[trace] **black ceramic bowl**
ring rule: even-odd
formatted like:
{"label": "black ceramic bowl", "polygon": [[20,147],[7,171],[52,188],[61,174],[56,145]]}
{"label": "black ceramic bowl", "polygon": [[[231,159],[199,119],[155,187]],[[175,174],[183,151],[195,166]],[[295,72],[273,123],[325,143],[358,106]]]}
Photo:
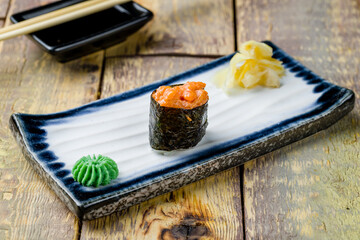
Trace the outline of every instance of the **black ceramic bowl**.
{"label": "black ceramic bowl", "polygon": [[[59,62],[65,62],[79,57],[108,47],[123,41],[130,35],[138,30],[149,21],[153,18],[152,12],[134,2],[128,2],[109,9],[84,17],[30,34],[29,37],[46,51],[54,56]],[[59,9],[84,1],[85,0],[64,0],[15,14],[11,18],[12,23],[16,23]]]}

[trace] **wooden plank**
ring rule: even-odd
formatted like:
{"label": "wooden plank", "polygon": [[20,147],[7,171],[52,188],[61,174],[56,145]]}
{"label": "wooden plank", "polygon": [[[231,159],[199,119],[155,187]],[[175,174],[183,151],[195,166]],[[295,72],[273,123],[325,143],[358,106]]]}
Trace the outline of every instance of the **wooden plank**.
{"label": "wooden plank", "polygon": [[[359,154],[360,144],[358,140],[360,135],[359,100],[357,98],[354,111],[338,123],[327,130],[300,142],[248,163],[245,165],[244,176],[245,234],[248,239],[357,239],[360,235],[360,197],[360,159]],[[342,1],[330,0],[313,1],[309,0],[301,1],[292,0],[286,1],[266,0],[237,0],[237,9],[238,43],[251,39],[259,40],[270,39],[320,75],[332,82],[351,89],[359,96],[359,63],[360,51],[358,47],[360,39],[360,15],[359,2],[355,0]]]}
{"label": "wooden plank", "polygon": [[3,20],[6,16],[9,4],[10,4],[10,0],[0,0],[0,18],[3,18]]}
{"label": "wooden plank", "polygon": [[[101,239],[105,236],[111,239],[242,239],[243,235],[239,168],[235,168],[191,184],[171,193],[160,196],[116,214],[88,222],[84,222],[81,235],[81,239]],[[102,95],[103,98],[120,92],[144,85],[209,61],[211,59],[205,58],[179,57],[149,57],[123,58],[112,58],[107,60]]]}
{"label": "wooden plank", "polygon": [[[67,239],[78,238],[81,224],[76,218],[37,175],[30,165],[24,158],[9,129],[8,124],[10,115],[15,112],[38,113],[46,113],[68,109],[91,101],[96,100],[102,66],[103,52],[96,53],[85,58],[65,64],[61,64],[57,62],[38,48],[25,37],[20,37],[0,43],[0,135],[0,239]],[[32,7],[38,5],[38,1],[26,1],[14,0],[11,12],[18,11],[20,6]]]}
{"label": "wooden plank", "polygon": [[[58,1],[56,0],[47,0],[43,1],[39,0],[23,1],[17,0],[0,0],[0,18],[5,17],[3,18],[8,17],[8,18],[13,14],[23,11],[31,9],[35,7],[41,6],[54,2]],[[11,4],[10,8],[9,4]]]}
{"label": "wooden plank", "polygon": [[175,53],[180,54],[201,54],[224,55],[234,52],[233,10],[232,0],[215,0],[211,1],[203,0],[162,1],[146,0],[139,0],[138,3],[151,10],[155,14],[154,19],[138,32],[128,38],[127,41],[107,50],[107,56],[112,56],[142,54],[171,54]]}

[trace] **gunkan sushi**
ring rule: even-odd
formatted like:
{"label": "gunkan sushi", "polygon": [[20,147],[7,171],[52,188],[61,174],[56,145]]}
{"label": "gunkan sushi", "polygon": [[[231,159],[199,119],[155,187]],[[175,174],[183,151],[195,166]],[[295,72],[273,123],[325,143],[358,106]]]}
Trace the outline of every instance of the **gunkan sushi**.
{"label": "gunkan sushi", "polygon": [[207,120],[208,94],[204,89],[207,84],[200,82],[188,82],[184,84],[169,86],[162,86],[152,92],[151,96],[150,113],[149,134],[150,144],[153,149],[169,151],[180,149],[185,149],[196,146],[204,136],[208,124]]}

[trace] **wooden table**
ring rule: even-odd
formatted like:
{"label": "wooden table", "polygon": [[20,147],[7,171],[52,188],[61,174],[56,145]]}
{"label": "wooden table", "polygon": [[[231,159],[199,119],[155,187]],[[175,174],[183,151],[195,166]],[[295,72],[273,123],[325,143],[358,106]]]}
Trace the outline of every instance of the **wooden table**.
{"label": "wooden table", "polygon": [[[155,13],[154,20],[122,44],[113,47],[65,64],[58,63],[23,36],[0,43],[0,239],[224,239],[360,239],[360,123],[359,81],[360,59],[360,2],[356,0],[185,0],[180,1],[138,0]],[[329,81],[353,90],[357,96],[355,109],[349,115],[327,130],[238,167],[205,179],[110,216],[91,221],[79,221],[43,182],[24,158],[9,129],[8,122],[10,115],[15,112],[38,113],[49,113],[68,109],[140,86],[202,64],[235,51],[242,42],[250,39],[259,40],[269,39]],[[52,2],[48,0],[0,0],[0,26],[9,24],[9,16],[16,12]]]}

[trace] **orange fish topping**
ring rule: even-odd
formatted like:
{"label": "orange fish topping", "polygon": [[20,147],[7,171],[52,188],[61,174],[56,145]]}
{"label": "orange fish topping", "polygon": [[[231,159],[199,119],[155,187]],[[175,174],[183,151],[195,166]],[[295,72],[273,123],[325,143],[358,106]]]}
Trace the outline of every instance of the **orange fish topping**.
{"label": "orange fish topping", "polygon": [[175,108],[192,109],[199,106],[203,105],[209,100],[208,93],[204,89],[207,84],[200,82],[187,82],[185,84],[173,87],[169,86],[161,86],[154,92],[152,96],[161,106]]}

